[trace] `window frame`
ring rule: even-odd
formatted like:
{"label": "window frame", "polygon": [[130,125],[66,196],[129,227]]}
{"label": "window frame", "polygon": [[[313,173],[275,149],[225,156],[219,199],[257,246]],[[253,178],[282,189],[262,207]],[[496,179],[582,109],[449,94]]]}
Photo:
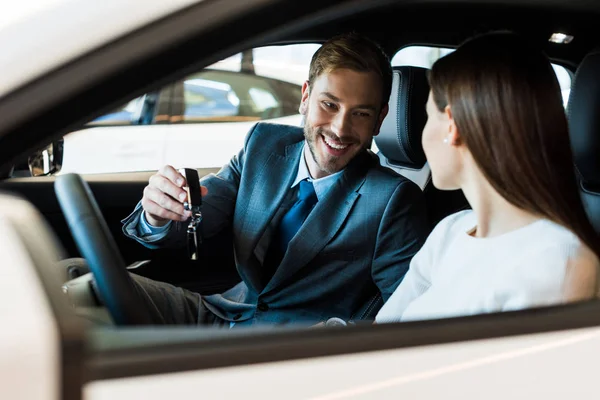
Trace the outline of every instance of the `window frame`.
{"label": "window frame", "polygon": [[166,328],[156,332],[148,332],[141,328],[128,329],[124,334],[130,339],[136,338],[143,345],[133,346],[106,345],[112,338],[119,338],[113,331],[99,329],[91,333],[92,341],[89,363],[90,380],[101,380],[200,370],[274,362],[363,353],[496,338],[502,338],[598,326],[600,322],[600,301],[590,301],[583,303],[443,319],[380,324],[361,324],[343,329],[307,328],[303,329],[283,328],[279,330],[232,330],[220,335],[209,329],[204,332],[196,327]]}

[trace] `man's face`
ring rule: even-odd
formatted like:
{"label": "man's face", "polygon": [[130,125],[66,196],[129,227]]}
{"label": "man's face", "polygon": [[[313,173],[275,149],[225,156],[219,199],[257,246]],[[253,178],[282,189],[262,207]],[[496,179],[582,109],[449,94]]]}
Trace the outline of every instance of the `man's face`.
{"label": "man's face", "polygon": [[304,133],[310,152],[306,159],[312,178],[320,178],[340,171],[363,149],[370,145],[372,137],[378,133],[389,106],[381,107],[382,87],[381,79],[375,72],[358,72],[347,69],[338,69],[331,72],[322,74],[316,78],[311,88],[306,81],[303,87],[300,111],[305,117]]}

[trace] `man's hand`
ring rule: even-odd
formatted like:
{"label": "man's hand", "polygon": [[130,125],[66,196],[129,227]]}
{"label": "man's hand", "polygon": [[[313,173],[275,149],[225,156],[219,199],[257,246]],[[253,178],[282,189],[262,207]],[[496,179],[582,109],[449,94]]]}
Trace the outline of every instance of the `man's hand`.
{"label": "man's hand", "polygon": [[[161,168],[157,173],[150,177],[149,183],[145,188],[143,193],[142,204],[147,221],[153,226],[164,226],[169,220],[178,221],[185,221],[191,217],[191,212],[184,209],[183,203],[187,197],[187,192],[183,189],[187,184],[185,179],[176,169],[169,165]],[[208,191],[205,187],[201,187],[202,196],[206,195]]]}

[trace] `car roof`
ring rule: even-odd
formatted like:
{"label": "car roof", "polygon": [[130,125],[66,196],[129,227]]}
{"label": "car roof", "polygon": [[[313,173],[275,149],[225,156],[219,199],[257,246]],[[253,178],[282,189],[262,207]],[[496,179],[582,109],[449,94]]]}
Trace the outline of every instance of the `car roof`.
{"label": "car roof", "polygon": [[[539,43],[551,58],[575,66],[588,51],[597,46],[597,21],[600,14],[600,3],[583,0],[497,0],[492,3],[485,0],[450,0],[388,1],[360,1],[364,4],[365,12],[354,12],[345,17],[342,8],[335,23],[324,24],[291,34],[276,43],[321,42],[337,33],[354,30],[364,33],[377,40],[391,57],[401,47],[411,44],[423,44],[455,47],[473,34],[498,29],[514,30]],[[21,5],[8,4],[0,6],[0,14],[5,11],[7,16],[0,19],[0,51],[11,56],[0,58],[0,96],[77,57],[166,16],[203,0],[140,0],[124,2],[120,0],[90,0],[83,2],[76,0],[24,0]],[[566,47],[546,42],[552,32],[565,32],[575,36],[575,40]],[[373,10],[368,9],[377,3],[390,3]],[[326,3],[334,4],[350,2],[333,0]],[[36,62],[28,62],[34,56]],[[264,45],[275,43],[264,41]]]}
{"label": "car roof", "polygon": [[[506,30],[517,32],[543,49],[551,59],[573,66],[577,65],[585,55],[599,45],[598,39],[599,35],[600,2],[576,0],[565,1],[549,0],[497,0],[492,2],[483,0],[423,0],[389,2],[389,5],[347,16],[331,24],[326,24],[290,35],[288,42],[309,41],[322,41],[340,32],[357,31],[365,34],[379,42],[391,57],[402,47],[415,44],[434,45],[445,47],[456,47],[471,36],[489,31]],[[550,35],[554,32],[572,34],[575,38],[568,46],[548,42]]]}
{"label": "car roof", "polygon": [[14,2],[3,2],[0,6],[0,53],[10,56],[0,57],[0,96],[83,54],[132,31],[202,0],[135,0],[131,1],[113,0],[21,0]]}

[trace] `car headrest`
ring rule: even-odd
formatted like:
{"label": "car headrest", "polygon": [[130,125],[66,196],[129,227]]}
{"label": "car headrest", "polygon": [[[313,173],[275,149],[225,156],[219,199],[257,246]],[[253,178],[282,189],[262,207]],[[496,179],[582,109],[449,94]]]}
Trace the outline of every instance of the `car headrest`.
{"label": "car headrest", "polygon": [[379,150],[390,164],[417,169],[421,169],[427,161],[421,143],[422,132],[426,121],[426,114],[425,107],[429,92],[429,86],[427,76],[427,69],[418,67],[403,66],[393,68],[393,78],[392,89],[389,104],[389,111],[381,127],[379,135],[375,137],[375,142]]}
{"label": "car headrest", "polygon": [[577,70],[572,87],[568,104],[568,118],[571,142],[575,164],[584,184],[596,187],[600,187],[600,112],[600,73],[600,50],[595,50],[587,55],[581,63]]}

